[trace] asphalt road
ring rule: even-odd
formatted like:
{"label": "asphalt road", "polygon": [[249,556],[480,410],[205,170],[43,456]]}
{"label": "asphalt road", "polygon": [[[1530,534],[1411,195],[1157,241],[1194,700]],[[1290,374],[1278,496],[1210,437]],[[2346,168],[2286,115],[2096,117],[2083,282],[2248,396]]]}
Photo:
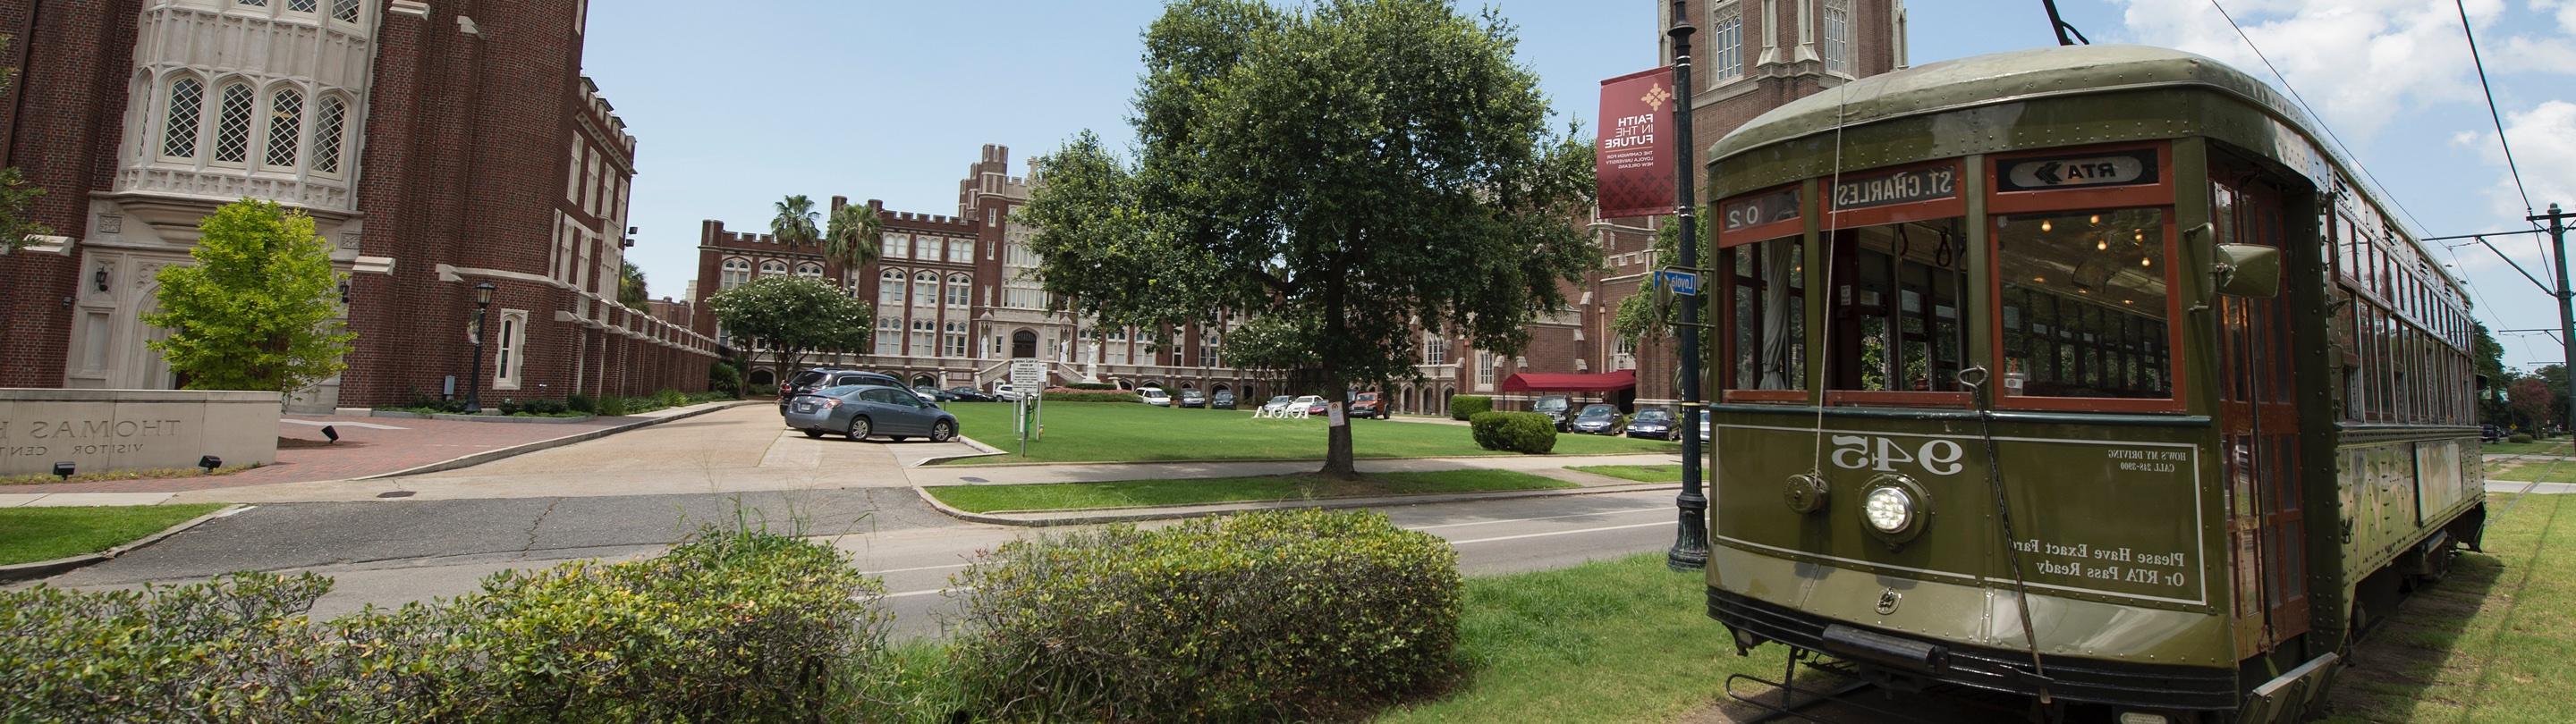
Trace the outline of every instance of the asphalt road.
{"label": "asphalt road", "polygon": [[[734,525],[737,521],[824,538],[852,554],[855,565],[884,579],[900,636],[935,635],[948,608],[948,576],[965,567],[978,551],[1046,530],[964,523],[939,514],[905,488],[863,488],[760,493],[386,501],[265,505],[200,526],[126,556],[49,580],[60,587],[115,587],[197,581],[233,571],[309,571],[333,577],[339,584],[313,611],[321,616],[469,592],[482,577],[503,569],[540,567],[578,558],[628,559],[653,555],[703,524]],[[1469,575],[1552,568],[1669,546],[1674,518],[1670,493],[1649,492],[1392,507],[1384,511],[1399,525],[1441,535],[1459,548],[1464,571]]]}

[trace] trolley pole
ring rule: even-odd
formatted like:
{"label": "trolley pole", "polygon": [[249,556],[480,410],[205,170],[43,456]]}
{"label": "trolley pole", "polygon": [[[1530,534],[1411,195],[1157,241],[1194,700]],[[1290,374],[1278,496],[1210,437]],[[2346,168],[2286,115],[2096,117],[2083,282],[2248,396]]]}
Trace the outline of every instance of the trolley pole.
{"label": "trolley pole", "polygon": [[[1682,453],[1682,488],[1676,500],[1680,518],[1676,541],[1668,554],[1668,568],[1680,572],[1704,570],[1710,553],[1707,525],[1708,498],[1702,493],[1702,450],[1695,426],[1702,409],[1699,388],[1701,363],[1699,345],[1702,329],[1698,323],[1701,298],[1694,296],[1679,305],[1679,362]],[[1673,42],[1675,98],[1674,107],[1678,173],[1677,206],[1679,229],[1678,264],[1693,273],[1698,273],[1698,237],[1695,213],[1694,156],[1691,113],[1693,92],[1690,40],[1696,29],[1689,21],[1684,0],[1673,0],[1672,25],[1668,32]]]}
{"label": "trolley pole", "polygon": [[[2563,343],[2566,369],[2576,374],[2576,292],[2571,292],[2569,283],[2570,275],[2566,243],[2567,219],[2576,215],[2562,212],[2558,204],[2552,203],[2547,214],[2526,217],[2531,221],[2548,221],[2556,263],[2556,293],[2561,320],[2560,338]],[[2570,404],[2567,419],[2562,420],[2566,430],[2576,431],[2576,404]]]}

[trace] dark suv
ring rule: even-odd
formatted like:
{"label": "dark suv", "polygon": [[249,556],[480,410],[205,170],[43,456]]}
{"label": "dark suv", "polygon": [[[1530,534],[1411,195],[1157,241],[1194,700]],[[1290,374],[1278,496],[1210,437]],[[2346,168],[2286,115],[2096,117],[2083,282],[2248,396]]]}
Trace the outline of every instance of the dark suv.
{"label": "dark suv", "polygon": [[1571,416],[1569,415],[1570,399],[1567,395],[1546,395],[1537,398],[1532,404],[1531,411],[1548,415],[1551,423],[1560,432],[1571,431],[1570,424]]}
{"label": "dark suv", "polygon": [[880,373],[834,368],[818,367],[804,370],[789,377],[779,387],[778,405],[782,417],[788,413],[789,401],[797,396],[814,392],[825,388],[848,385],[867,384],[909,389],[908,385],[892,376]]}

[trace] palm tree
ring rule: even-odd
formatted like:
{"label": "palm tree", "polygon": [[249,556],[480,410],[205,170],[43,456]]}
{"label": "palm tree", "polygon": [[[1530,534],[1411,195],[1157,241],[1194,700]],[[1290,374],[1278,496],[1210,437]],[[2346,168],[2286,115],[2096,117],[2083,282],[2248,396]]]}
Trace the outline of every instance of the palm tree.
{"label": "palm tree", "polygon": [[818,214],[811,199],[803,195],[792,195],[775,204],[776,214],[771,223],[773,235],[781,244],[792,246],[814,243],[818,240],[816,221]]}
{"label": "palm tree", "polygon": [[877,260],[879,256],[882,231],[879,215],[875,209],[865,205],[845,205],[831,212],[823,238],[824,253],[827,258],[838,263],[846,270],[855,270]]}
{"label": "palm tree", "polygon": [[621,277],[618,292],[619,303],[633,309],[645,309],[648,303],[649,295],[645,273],[631,262],[622,262]]}

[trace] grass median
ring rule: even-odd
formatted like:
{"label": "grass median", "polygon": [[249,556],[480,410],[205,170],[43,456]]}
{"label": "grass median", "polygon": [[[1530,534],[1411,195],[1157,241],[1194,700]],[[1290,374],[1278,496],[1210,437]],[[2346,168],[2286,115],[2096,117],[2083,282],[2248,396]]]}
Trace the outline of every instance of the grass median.
{"label": "grass median", "polygon": [[1308,475],[1042,484],[941,486],[928,488],[931,494],[952,507],[975,513],[1167,506],[1235,502],[1270,501],[1389,495],[1557,489],[1580,487],[1573,483],[1515,471],[1487,470],[1456,470],[1450,471],[1378,473],[1351,480]]}
{"label": "grass median", "polygon": [[0,565],[35,562],[97,552],[132,541],[223,507],[217,503],[184,505],[10,508],[0,509],[0,543]]}
{"label": "grass median", "polygon": [[2510,459],[2506,460],[2490,460],[2485,462],[2486,477],[2490,480],[2560,483],[2576,483],[2576,460],[2528,459]]}
{"label": "grass median", "polygon": [[[1044,439],[1029,442],[1025,458],[1011,419],[1013,405],[1001,403],[952,403],[947,409],[959,418],[963,434],[1006,451],[1009,455],[956,460],[952,464],[984,464],[1006,462],[1099,462],[1191,460],[1299,460],[1324,458],[1327,442],[1325,422],[1320,416],[1302,420],[1254,419],[1248,411],[1161,408],[1139,404],[1054,402],[1043,404]],[[1479,456],[1519,454],[1478,448],[1467,426],[1397,421],[1353,420],[1353,451],[1358,458]],[[1676,443],[1607,436],[1560,434],[1552,454],[1569,455],[1671,452],[1679,449]]]}
{"label": "grass median", "polygon": [[1568,469],[1641,482],[1654,483],[1677,483],[1681,481],[1681,466],[1677,464],[1669,465],[1618,465],[1568,466]]}

